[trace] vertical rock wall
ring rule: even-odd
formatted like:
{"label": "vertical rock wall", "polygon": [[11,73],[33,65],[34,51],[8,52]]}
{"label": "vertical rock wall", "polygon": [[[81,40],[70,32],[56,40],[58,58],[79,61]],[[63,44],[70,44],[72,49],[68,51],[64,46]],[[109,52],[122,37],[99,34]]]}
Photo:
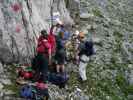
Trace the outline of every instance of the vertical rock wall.
{"label": "vertical rock wall", "polygon": [[53,5],[53,10],[52,12],[60,12],[62,21],[63,20],[65,19],[64,23],[65,22],[72,23],[72,19],[69,17],[69,13],[66,8],[64,0],[0,0],[0,60],[5,63],[24,61],[26,61],[34,55],[35,49],[36,40],[38,36],[41,29],[46,29],[48,32],[51,24],[51,5],[52,7]]}

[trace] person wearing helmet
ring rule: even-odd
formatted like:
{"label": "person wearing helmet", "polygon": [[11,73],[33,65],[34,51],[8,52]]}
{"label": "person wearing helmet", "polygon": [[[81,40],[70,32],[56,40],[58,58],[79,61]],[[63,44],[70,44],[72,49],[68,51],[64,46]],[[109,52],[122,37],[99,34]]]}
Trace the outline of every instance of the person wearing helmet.
{"label": "person wearing helmet", "polygon": [[53,34],[56,36],[58,36],[60,31],[64,31],[64,26],[61,20],[59,19],[56,20],[57,22],[53,29]]}
{"label": "person wearing helmet", "polygon": [[39,71],[40,71],[42,76],[41,79],[42,80],[46,83],[47,79],[48,67],[48,65],[51,61],[51,46],[49,42],[48,41],[48,36],[46,30],[42,30],[41,33],[41,35],[38,40],[37,49],[37,60]]}

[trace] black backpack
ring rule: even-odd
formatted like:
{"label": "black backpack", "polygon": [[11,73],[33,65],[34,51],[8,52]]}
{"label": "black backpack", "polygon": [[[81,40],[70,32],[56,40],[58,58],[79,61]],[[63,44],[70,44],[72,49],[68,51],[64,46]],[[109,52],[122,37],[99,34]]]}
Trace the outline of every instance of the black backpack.
{"label": "black backpack", "polygon": [[94,43],[91,41],[88,41],[84,42],[84,45],[80,52],[80,56],[81,55],[85,54],[87,56],[93,56],[91,55],[95,54],[94,49]]}
{"label": "black backpack", "polygon": [[65,87],[66,84],[69,79],[69,75],[65,72],[63,73],[58,73],[60,74],[54,73],[49,73],[48,77],[48,81],[52,83],[53,84],[57,85],[62,88]]}

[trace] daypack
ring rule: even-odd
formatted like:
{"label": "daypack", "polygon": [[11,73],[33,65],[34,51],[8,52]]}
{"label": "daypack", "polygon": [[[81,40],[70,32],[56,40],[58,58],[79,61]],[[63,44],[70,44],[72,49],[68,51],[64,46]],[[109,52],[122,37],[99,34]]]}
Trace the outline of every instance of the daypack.
{"label": "daypack", "polygon": [[[43,88],[40,88],[40,86],[41,84],[40,83],[37,83],[35,86],[33,86],[33,90],[32,90],[33,96],[32,96],[32,99],[30,98],[30,100],[48,100],[49,97],[48,88],[45,88],[43,89]],[[39,84],[39,85],[38,85]],[[38,86],[39,86],[39,87]],[[29,99],[29,98],[28,98]]]}
{"label": "daypack", "polygon": [[35,96],[36,100],[48,100],[49,98],[49,94],[48,89],[40,89],[36,88],[37,93],[36,91]]}
{"label": "daypack", "polygon": [[83,48],[81,48],[80,55],[86,54],[84,55],[88,56],[93,56],[91,55],[95,54],[94,49],[93,45],[94,47],[94,45],[92,41],[86,41],[85,43],[84,41]]}
{"label": "daypack", "polygon": [[20,91],[20,96],[23,98],[32,99],[33,97],[32,86],[26,85],[22,87]]}
{"label": "daypack", "polygon": [[66,72],[62,74],[60,73],[61,74],[53,73],[49,73],[48,77],[48,81],[52,83],[53,84],[60,86],[62,86],[66,84],[69,78],[68,74]]}
{"label": "daypack", "polygon": [[42,40],[38,43],[37,50],[37,52],[40,53],[48,54],[49,49],[51,49],[51,46],[49,42],[47,41],[49,40],[44,40],[46,39]]}
{"label": "daypack", "polygon": [[23,77],[26,79],[30,79],[33,78],[33,73],[32,72],[24,71],[23,73]]}
{"label": "daypack", "polygon": [[39,88],[28,85],[26,85],[22,87],[20,91],[20,96],[23,98],[30,100],[48,100],[49,96],[48,91],[48,89],[42,89],[44,90],[41,89],[37,89]]}
{"label": "daypack", "polygon": [[62,39],[58,37],[56,39],[56,45],[57,43],[56,48],[58,50],[64,48],[64,43],[63,39]]}
{"label": "daypack", "polygon": [[70,33],[66,31],[64,33],[64,40],[68,40],[70,36]]}
{"label": "daypack", "polygon": [[36,85],[36,87],[39,89],[43,89],[41,90],[45,89],[48,89],[48,85],[45,83],[41,82],[37,82]]}

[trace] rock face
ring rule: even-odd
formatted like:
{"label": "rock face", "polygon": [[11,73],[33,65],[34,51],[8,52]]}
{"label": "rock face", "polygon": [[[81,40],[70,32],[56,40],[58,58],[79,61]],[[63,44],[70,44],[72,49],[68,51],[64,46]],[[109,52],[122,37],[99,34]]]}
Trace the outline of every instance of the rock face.
{"label": "rock face", "polygon": [[[67,22],[68,24],[72,24],[73,22],[69,15],[69,13],[66,8],[64,0],[20,0],[1,0],[0,3],[0,60],[5,63],[15,62],[19,62],[26,61],[34,55],[36,43],[36,40],[39,34],[39,33],[42,29],[46,29],[48,32],[51,25],[51,12],[59,12],[61,16],[59,17],[65,22],[63,23]],[[52,8],[53,10],[50,9]]]}
{"label": "rock face", "polygon": [[[80,30],[86,33],[87,36],[95,42],[94,46],[96,51],[96,55],[92,56],[88,65],[87,70],[87,76],[88,80],[84,83],[77,82],[77,72],[78,66],[71,68],[73,65],[68,66],[68,70],[70,73],[72,69],[73,71],[68,84],[69,89],[60,89],[54,85],[50,85],[50,94],[53,100],[59,99],[64,100],[105,100],[126,100],[130,99],[133,100],[133,65],[133,12],[133,0],[0,0],[0,60],[2,63],[21,62],[26,62],[34,55],[36,43],[36,39],[38,36],[41,29],[45,29],[48,31],[51,24],[51,12],[60,12],[61,16],[59,17],[66,23],[73,23],[73,21],[80,26]],[[0,86],[0,90],[3,89],[3,85],[9,82],[7,75],[3,75],[4,69],[1,63],[0,68],[0,79],[1,77]],[[10,100],[11,96],[5,96],[6,99],[0,98],[2,100]],[[2,98],[3,93],[0,91],[0,95]],[[3,79],[7,79],[6,83]],[[74,87],[78,86],[80,89]],[[73,20],[69,17],[72,16]],[[83,94],[86,93],[87,97]],[[11,99],[15,100],[16,98]]]}

